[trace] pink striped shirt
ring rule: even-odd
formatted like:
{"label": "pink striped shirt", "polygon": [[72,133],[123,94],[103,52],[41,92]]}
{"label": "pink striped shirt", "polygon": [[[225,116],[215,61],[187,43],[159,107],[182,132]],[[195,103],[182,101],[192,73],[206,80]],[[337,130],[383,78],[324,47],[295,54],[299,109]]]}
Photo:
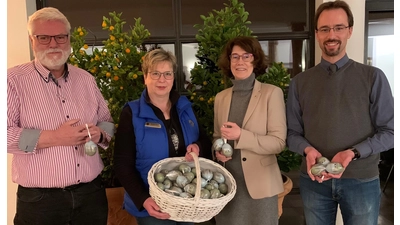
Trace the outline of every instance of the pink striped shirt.
{"label": "pink striped shirt", "polygon": [[[80,118],[79,125],[87,123],[98,124],[102,122],[113,123],[112,119],[106,103],[92,75],[87,72],[71,65],[67,65],[69,73],[66,78],[62,77],[57,80],[59,87],[50,79],[48,70],[41,65],[38,61],[34,61],[8,69],[7,84],[7,152],[13,154],[12,169],[12,181],[22,186],[29,187],[55,188],[68,186],[82,182],[90,182],[100,174],[104,166],[98,153],[93,156],[89,156],[84,153],[84,145],[70,146],[56,146],[40,149],[36,148],[37,140],[32,142],[33,152],[26,152],[18,148],[22,131],[47,130],[55,130],[68,120]],[[111,139],[108,133],[104,138]]]}

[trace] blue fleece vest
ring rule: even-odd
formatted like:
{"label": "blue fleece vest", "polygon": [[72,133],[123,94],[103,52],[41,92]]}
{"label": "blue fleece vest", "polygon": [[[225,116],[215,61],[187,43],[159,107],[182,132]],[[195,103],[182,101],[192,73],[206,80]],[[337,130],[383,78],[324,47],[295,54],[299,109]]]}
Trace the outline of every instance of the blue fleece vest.
{"label": "blue fleece vest", "polygon": [[[165,158],[169,157],[169,150],[168,133],[164,124],[155,114],[153,110],[146,102],[146,91],[144,91],[140,99],[127,103],[131,109],[133,118],[132,119],[136,140],[136,168],[140,173],[142,179],[148,188],[147,175],[153,164]],[[178,115],[182,129],[185,145],[186,146],[198,140],[199,136],[199,131],[198,124],[189,100],[185,96],[181,96],[176,104]],[[147,210],[139,211],[127,193],[125,191],[124,200],[124,208],[132,215],[136,217],[144,217],[149,216]]]}

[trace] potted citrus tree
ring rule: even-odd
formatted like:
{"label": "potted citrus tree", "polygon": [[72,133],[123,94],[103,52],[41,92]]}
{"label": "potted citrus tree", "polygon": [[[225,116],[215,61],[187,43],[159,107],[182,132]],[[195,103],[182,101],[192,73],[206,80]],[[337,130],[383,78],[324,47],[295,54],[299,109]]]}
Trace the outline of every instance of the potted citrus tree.
{"label": "potted citrus tree", "polygon": [[[71,40],[72,52],[69,59],[70,63],[89,72],[94,76],[98,86],[107,103],[116,127],[118,126],[120,113],[125,103],[138,98],[144,88],[144,82],[143,75],[141,68],[142,57],[146,54],[146,50],[142,48],[143,41],[151,35],[141,22],[141,18],[135,19],[135,24],[126,32],[123,25],[127,22],[121,18],[122,13],[110,12],[108,17],[104,16],[101,25],[103,29],[109,32],[108,39],[102,41],[102,47],[98,48],[94,44],[90,47],[86,42],[87,30],[83,27],[79,27],[75,28],[71,35]],[[99,148],[99,152],[104,164],[104,168],[102,172],[103,183],[107,188],[107,195],[109,203],[109,224],[136,224],[136,220],[121,209],[123,198],[124,189],[119,184],[115,178],[113,167],[113,161],[114,139],[112,139],[108,148],[106,149]]]}

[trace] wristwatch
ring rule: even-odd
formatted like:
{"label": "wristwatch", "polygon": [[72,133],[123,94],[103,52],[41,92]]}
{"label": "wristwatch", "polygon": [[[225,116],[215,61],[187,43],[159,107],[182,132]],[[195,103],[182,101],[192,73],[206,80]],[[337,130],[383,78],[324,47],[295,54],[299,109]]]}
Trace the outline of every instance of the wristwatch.
{"label": "wristwatch", "polygon": [[352,148],[351,151],[353,151],[354,154],[353,161],[359,159],[360,158],[360,154],[358,150],[356,148]]}

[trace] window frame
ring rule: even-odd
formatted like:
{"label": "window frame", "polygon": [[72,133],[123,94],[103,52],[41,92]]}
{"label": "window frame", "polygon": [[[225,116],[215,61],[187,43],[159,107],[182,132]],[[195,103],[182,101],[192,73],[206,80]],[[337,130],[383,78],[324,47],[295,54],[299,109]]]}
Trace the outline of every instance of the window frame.
{"label": "window frame", "polygon": [[[314,23],[315,1],[306,1],[307,19],[306,23],[309,27],[308,31],[279,32],[263,33],[253,33],[253,35],[257,37],[259,41],[295,40],[309,40],[308,50],[306,49],[307,54],[305,58],[306,64],[306,69],[310,68],[315,65],[315,46]],[[198,43],[194,35],[182,35],[182,15],[181,0],[171,0],[173,5],[172,10],[174,17],[175,37],[151,37],[143,43],[144,45],[151,44],[174,44],[174,50],[177,60],[178,68],[183,68],[183,44],[192,43]],[[185,82],[185,75],[182,69],[179,69],[176,73],[176,82],[175,87],[178,92],[182,94],[188,94],[184,86]],[[46,0],[36,0],[37,9],[49,6]],[[97,45],[105,39],[91,39],[87,39],[88,45]],[[292,77],[296,75],[292,73]]]}

